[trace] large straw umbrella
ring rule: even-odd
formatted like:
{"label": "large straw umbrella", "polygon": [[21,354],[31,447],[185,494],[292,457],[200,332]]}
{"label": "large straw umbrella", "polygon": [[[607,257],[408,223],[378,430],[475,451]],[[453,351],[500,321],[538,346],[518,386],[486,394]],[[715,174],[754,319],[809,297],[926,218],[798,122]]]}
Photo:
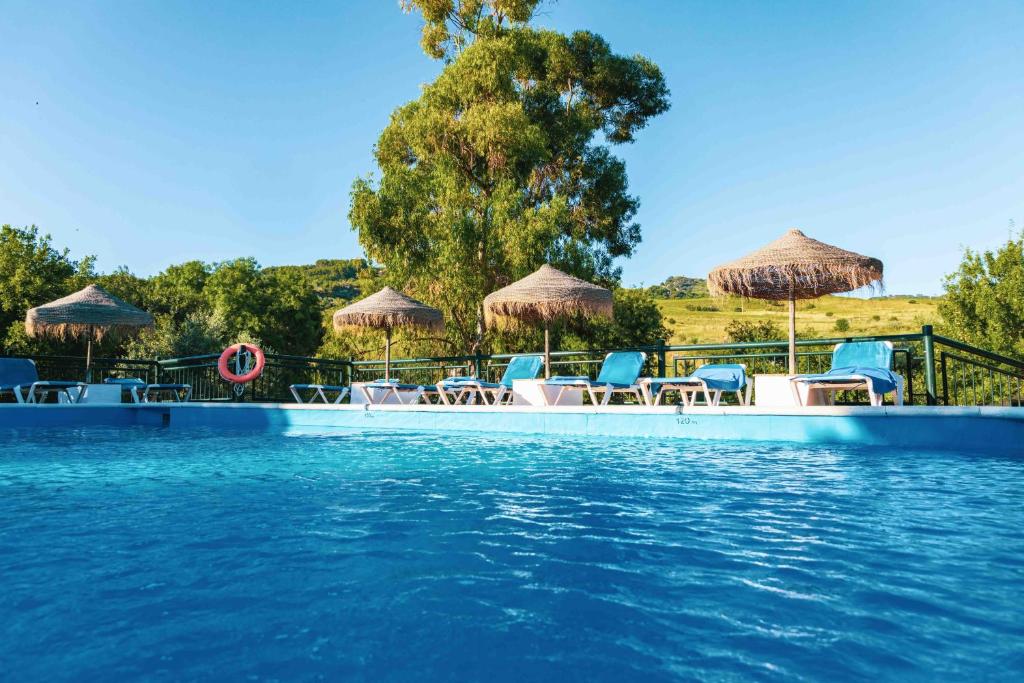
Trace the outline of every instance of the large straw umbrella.
{"label": "large straw umbrella", "polygon": [[880,282],[883,276],[883,265],[880,260],[851,252],[810,238],[800,231],[792,229],[780,238],[760,249],[737,260],[717,267],[710,272],[707,281],[713,295],[733,295],[770,300],[787,300],[789,304],[789,373],[796,374],[795,329],[795,300],[814,298],[825,295],[850,291]]}
{"label": "large straw umbrella", "polygon": [[90,381],[91,349],[93,341],[98,342],[107,336],[120,336],[138,333],[141,329],[154,326],[154,320],[152,315],[112,295],[99,286],[94,284],[72,294],[29,310],[26,315],[25,325],[27,334],[32,337],[52,337],[60,339],[87,339],[86,364],[86,381]]}
{"label": "large straw umbrella", "polygon": [[532,274],[488,295],[484,300],[485,316],[489,321],[495,318],[505,318],[528,324],[542,324],[544,328],[544,353],[545,377],[550,377],[550,342],[549,329],[552,322],[561,319],[578,316],[611,318],[613,308],[611,291],[567,274],[546,264]]}
{"label": "large straw umbrella", "polygon": [[385,380],[390,380],[391,351],[392,330],[397,327],[419,327],[437,331],[444,331],[443,316],[441,312],[389,287],[385,287],[379,292],[337,311],[333,317],[333,325],[336,330],[349,327],[384,329],[386,337],[385,366]]}

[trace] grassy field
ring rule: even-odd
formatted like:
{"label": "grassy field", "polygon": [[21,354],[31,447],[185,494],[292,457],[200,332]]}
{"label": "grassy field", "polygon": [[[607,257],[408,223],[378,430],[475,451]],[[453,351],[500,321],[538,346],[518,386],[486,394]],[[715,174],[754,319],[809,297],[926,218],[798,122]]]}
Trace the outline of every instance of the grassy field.
{"label": "grassy field", "polygon": [[[900,296],[866,299],[832,296],[797,303],[797,334],[806,337],[828,337],[902,333],[919,331],[923,324],[937,323],[939,318],[937,308],[940,298]],[[724,328],[733,320],[773,321],[785,335],[788,328],[787,304],[753,300],[702,298],[663,299],[658,302],[668,328],[672,331],[671,344],[723,342],[729,340]],[[837,329],[838,320],[847,320],[850,329],[842,332]]]}

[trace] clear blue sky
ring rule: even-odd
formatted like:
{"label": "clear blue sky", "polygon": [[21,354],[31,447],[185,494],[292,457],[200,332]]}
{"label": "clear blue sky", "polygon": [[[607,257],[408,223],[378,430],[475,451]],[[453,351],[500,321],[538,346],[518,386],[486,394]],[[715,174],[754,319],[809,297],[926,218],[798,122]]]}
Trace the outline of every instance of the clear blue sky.
{"label": "clear blue sky", "polygon": [[[627,159],[632,191],[640,196],[644,240],[633,259],[622,262],[626,284],[653,284],[672,274],[703,275],[711,268],[798,226],[812,236],[884,259],[890,293],[937,293],[942,275],[956,267],[962,246],[992,247],[1007,239],[1010,219],[1024,224],[1024,3],[1014,0],[943,2],[939,0],[762,2],[657,0],[563,0],[545,7],[537,23],[562,30],[589,29],[604,35],[618,52],[645,54],[663,67],[674,107],[618,153]],[[217,260],[251,254],[266,266],[361,254],[346,217],[351,181],[372,169],[372,146],[392,109],[415,96],[440,68],[418,48],[419,20],[399,11],[397,0],[315,2],[48,2],[0,0],[0,223],[36,224],[77,255],[96,254],[104,271],[123,264],[142,275],[188,259]]]}

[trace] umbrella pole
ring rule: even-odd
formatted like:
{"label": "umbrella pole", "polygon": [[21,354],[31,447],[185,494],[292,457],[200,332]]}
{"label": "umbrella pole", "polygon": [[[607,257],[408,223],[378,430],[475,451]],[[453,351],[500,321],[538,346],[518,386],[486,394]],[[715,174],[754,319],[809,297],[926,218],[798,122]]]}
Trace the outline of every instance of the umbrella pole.
{"label": "umbrella pole", "polygon": [[90,335],[87,340],[86,364],[85,365],[85,382],[90,384],[91,380],[91,348],[92,344],[91,329],[90,331]]}
{"label": "umbrella pole", "polygon": [[392,332],[391,328],[386,328],[386,339],[385,362],[385,381],[390,381],[391,350],[391,336]]}
{"label": "umbrella pole", "polygon": [[796,357],[796,346],[795,342],[796,336],[796,303],[793,290],[791,288],[789,300],[789,374],[793,375],[797,374]]}
{"label": "umbrella pole", "polygon": [[550,370],[550,341],[549,328],[547,324],[545,324],[544,331],[544,357],[545,379],[549,379],[551,375]]}

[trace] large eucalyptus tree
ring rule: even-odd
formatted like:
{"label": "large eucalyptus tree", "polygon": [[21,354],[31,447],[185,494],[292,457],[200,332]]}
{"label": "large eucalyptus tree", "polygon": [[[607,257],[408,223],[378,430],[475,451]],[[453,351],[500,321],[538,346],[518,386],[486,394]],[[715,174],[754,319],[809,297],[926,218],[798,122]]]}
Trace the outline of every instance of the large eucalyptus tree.
{"label": "large eucalyptus tree", "polygon": [[631,142],[650,119],[668,109],[668,92],[660,69],[645,57],[616,55],[599,35],[582,31],[567,35],[527,25],[539,0],[405,0],[406,10],[419,10],[424,17],[423,46],[428,55],[446,60],[444,71],[417,98],[394,111],[374,150],[381,175],[355,180],[349,219],[369,257],[384,265],[388,278],[444,310],[452,342],[471,352],[484,346],[482,299],[488,292],[526,275],[546,261],[579,277],[614,284],[620,275],[612,259],[630,255],[640,240],[640,227],[634,220],[639,201],[629,193],[625,164],[611,153],[611,146]]}

